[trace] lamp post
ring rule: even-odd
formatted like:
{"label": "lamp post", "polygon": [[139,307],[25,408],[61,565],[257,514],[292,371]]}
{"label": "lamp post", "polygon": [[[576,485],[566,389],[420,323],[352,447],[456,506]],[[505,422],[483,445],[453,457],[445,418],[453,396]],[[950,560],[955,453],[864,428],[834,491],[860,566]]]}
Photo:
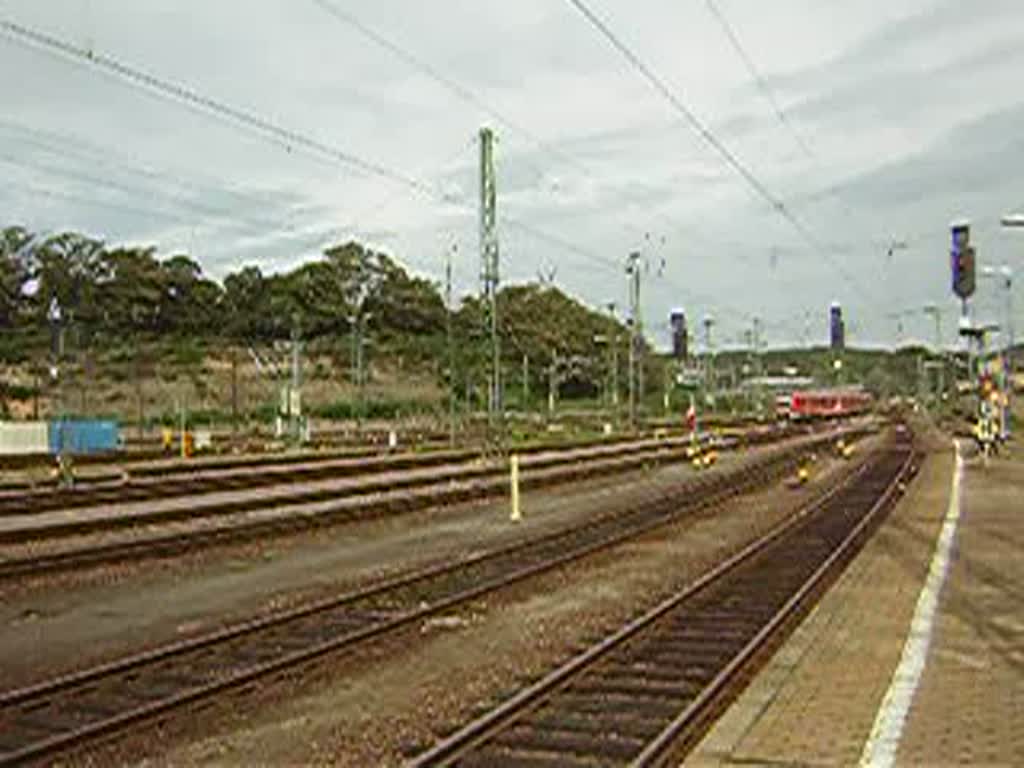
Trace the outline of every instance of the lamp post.
{"label": "lamp post", "polygon": [[940,358],[936,364],[937,368],[936,393],[936,408],[941,401],[942,396],[945,391],[945,365],[942,347],[941,310],[936,304],[928,304],[922,308],[925,314],[932,317],[935,324],[935,354]]}
{"label": "lamp post", "polygon": [[[1013,370],[1012,359],[1013,352],[1012,348],[1014,343],[1013,323],[1012,293],[1010,289],[1010,278],[1008,275],[1007,283],[1008,340],[1009,342],[1004,368],[1004,372],[1008,382],[1012,382],[1012,374]],[[1024,229],[1024,213],[1012,213],[1002,216],[1001,223],[1004,229]]]}
{"label": "lamp post", "polygon": [[[607,407],[611,401],[610,380],[610,371],[601,377],[601,402],[603,406]],[[609,344],[609,337],[604,334],[594,334],[592,340],[594,345],[599,348],[604,347]],[[597,354],[600,356],[600,352]]]}
{"label": "lamp post", "polygon": [[66,443],[65,434],[67,427],[67,417],[65,411],[65,404],[62,365],[62,360],[64,353],[64,314],[58,298],[54,295],[51,299],[47,314],[51,326],[52,356],[51,379],[55,387],[57,398],[57,460],[59,472],[58,480],[61,486],[70,485],[70,480],[68,458],[66,454]]}
{"label": "lamp post", "polygon": [[714,355],[712,339],[712,330],[715,324],[715,319],[710,315],[705,315],[703,319],[705,356],[705,398],[709,395],[714,399],[715,380],[714,363]]}
{"label": "lamp post", "polygon": [[998,267],[985,266],[980,270],[983,276],[999,279],[1005,291],[1004,318],[1006,333],[1005,338],[1006,344],[1004,345],[1007,350],[1012,347],[1014,340],[1014,334],[1012,318],[1012,279],[1013,275],[1011,267],[1007,265],[1002,265]]}
{"label": "lamp post", "polygon": [[[1012,272],[1009,266],[1002,266],[1002,275],[1005,279],[1005,284],[1007,291],[1007,324],[1009,348],[1014,344],[1012,296]],[[1004,229],[1024,229],[1024,213],[1016,213],[1003,216],[1001,222]]]}
{"label": "lamp post", "polygon": [[619,370],[618,349],[619,345],[618,322],[615,314],[616,306],[615,302],[608,302],[607,307],[611,321],[611,337],[609,343],[611,359],[610,365],[611,375],[611,405],[613,417],[617,418],[619,402]]}

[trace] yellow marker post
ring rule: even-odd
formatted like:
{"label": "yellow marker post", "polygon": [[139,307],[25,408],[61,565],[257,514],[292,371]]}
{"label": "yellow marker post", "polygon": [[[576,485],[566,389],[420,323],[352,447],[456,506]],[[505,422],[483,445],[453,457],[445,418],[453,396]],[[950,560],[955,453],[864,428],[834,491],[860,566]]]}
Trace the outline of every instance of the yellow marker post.
{"label": "yellow marker post", "polygon": [[510,517],[511,521],[516,522],[521,521],[521,516],[519,492],[519,456],[514,454],[510,456],[510,473],[511,495],[511,513]]}

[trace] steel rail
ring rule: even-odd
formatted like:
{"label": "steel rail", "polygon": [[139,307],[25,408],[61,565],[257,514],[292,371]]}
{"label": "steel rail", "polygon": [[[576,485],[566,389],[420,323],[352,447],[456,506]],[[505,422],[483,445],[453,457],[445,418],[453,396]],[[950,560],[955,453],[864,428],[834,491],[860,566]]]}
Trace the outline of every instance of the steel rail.
{"label": "steel rail", "polygon": [[[590,526],[556,532],[449,565],[428,568],[376,586],[177,643],[0,695],[0,720],[9,734],[20,720],[28,720],[30,730],[45,707],[70,707],[72,728],[61,728],[58,722],[43,725],[56,732],[0,753],[0,766],[41,758],[117,731],[123,727],[270,674],[393,631],[525,579],[562,566],[675,521],[695,511],[775,477],[793,465],[799,451],[795,448],[758,459],[758,466],[702,478],[705,494],[686,493],[694,483],[685,484],[674,494],[662,494],[632,513],[610,512]],[[330,611],[351,606],[399,603],[401,594],[406,594],[407,610],[345,613],[333,618],[348,619],[340,633],[328,628],[326,635],[303,639],[304,619],[320,620]],[[212,667],[235,670],[206,680],[196,666],[210,650],[220,649],[227,655]],[[105,684],[115,687],[109,698],[91,704],[105,715],[89,719],[88,695],[101,689]],[[428,589],[433,579],[439,585],[429,600],[411,590],[418,583]],[[168,674],[174,681],[166,695],[151,696]],[[295,637],[275,636],[274,630],[291,627]],[[162,665],[180,660],[186,664],[168,671]],[[248,639],[254,644],[235,648],[231,643]],[[144,676],[150,668],[157,684]],[[176,672],[186,677],[177,681]]]}
{"label": "steel rail", "polygon": [[[474,720],[421,754],[410,763],[410,768],[462,764],[501,765],[501,756],[484,752],[475,760],[471,759],[475,751],[540,709],[615,651],[635,642],[646,633],[653,633],[665,618],[678,612],[781,542],[865,476],[871,467],[864,463],[858,471],[757,540],[686,587],[606,638],[557,668],[540,680],[522,690],[488,713]],[[888,506],[915,459],[914,452],[909,452],[870,508],[832,553],[783,607],[741,650],[687,708],[651,738],[646,746],[624,762],[639,766],[658,765],[669,756],[682,734],[707,712],[750,661],[806,601],[808,597],[850,552],[853,546]],[[546,757],[552,764],[567,757],[550,754]]]}
{"label": "steel rail", "polygon": [[[181,467],[178,471],[153,477],[129,476],[128,482],[105,483],[72,489],[49,489],[33,491],[0,492],[0,517],[85,507],[245,489],[292,485],[300,481],[371,477],[398,471],[428,469],[445,466],[470,465],[480,460],[480,452],[471,448],[417,453],[406,453],[365,458],[340,457],[336,458],[308,457],[300,461],[269,465],[260,464],[209,469]],[[560,458],[577,452],[585,455],[612,456],[650,449],[658,444],[682,444],[682,438],[677,437],[667,440],[625,440],[559,445],[532,444],[523,446],[519,453],[538,462],[557,463]]]}
{"label": "steel rail", "polygon": [[[146,536],[141,539],[80,547],[23,557],[10,557],[0,561],[0,580],[149,558],[168,557],[187,552],[274,535],[284,535],[392,514],[405,513],[450,504],[498,497],[507,491],[503,471],[482,478],[461,476],[454,483],[452,477],[422,479],[418,487],[414,484],[373,496],[351,495],[309,511],[298,505],[293,509],[285,507],[267,519],[204,526],[180,533]],[[567,468],[528,473],[523,479],[523,489],[536,489],[578,481],[591,477],[627,472],[646,465],[653,459],[662,464],[682,459],[686,449],[661,447],[646,453],[635,453],[624,458],[586,462],[566,460],[559,462]],[[109,524],[68,521],[73,532],[97,531],[106,532],[135,526],[133,521],[115,519]],[[203,510],[185,510],[163,522],[202,521]],[[831,435],[804,439],[803,443],[818,445],[835,437]],[[224,515],[254,511],[243,506],[219,513]],[[8,533],[15,543],[39,539],[38,535],[20,538]],[[860,432],[845,431],[845,437],[856,437]],[[146,518],[147,525],[155,521],[151,518]]]}

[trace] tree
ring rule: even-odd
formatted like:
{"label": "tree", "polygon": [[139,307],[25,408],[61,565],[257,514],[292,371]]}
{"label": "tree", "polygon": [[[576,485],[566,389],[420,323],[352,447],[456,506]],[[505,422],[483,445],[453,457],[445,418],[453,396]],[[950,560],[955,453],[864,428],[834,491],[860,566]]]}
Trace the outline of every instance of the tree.
{"label": "tree", "polygon": [[166,289],[162,297],[161,318],[166,328],[181,335],[215,336],[221,325],[218,313],[222,291],[219,285],[203,277],[201,266],[187,255],[181,254],[170,257],[162,264]]}
{"label": "tree", "polygon": [[155,247],[134,248],[122,247],[106,252],[107,278],[98,286],[97,299],[102,309],[104,331],[114,337],[126,333],[156,333],[167,329],[162,314],[164,307],[164,299],[167,289],[165,272],[156,257]]}
{"label": "tree", "polygon": [[269,303],[269,287],[260,269],[255,266],[247,266],[237,272],[227,275],[224,280],[224,291],[221,299],[226,335],[233,340],[265,340],[271,337],[271,324],[266,316],[266,308]]}
{"label": "tree", "polygon": [[38,280],[38,289],[31,301],[32,310],[38,322],[46,324],[52,300],[56,300],[66,318],[93,326],[101,317],[96,294],[97,285],[110,277],[104,254],[103,242],[72,232],[66,232],[48,238],[34,250],[30,268],[32,276]]}
{"label": "tree", "polygon": [[23,249],[30,242],[32,235],[22,227],[8,227],[0,231],[0,327],[9,328],[15,324],[21,309],[25,303],[23,290],[30,277],[30,273]]}

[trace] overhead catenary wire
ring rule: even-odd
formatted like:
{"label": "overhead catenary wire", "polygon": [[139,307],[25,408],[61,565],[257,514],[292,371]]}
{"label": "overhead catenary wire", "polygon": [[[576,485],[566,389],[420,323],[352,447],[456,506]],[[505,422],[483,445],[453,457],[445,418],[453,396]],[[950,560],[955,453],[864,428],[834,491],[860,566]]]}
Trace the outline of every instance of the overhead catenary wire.
{"label": "overhead catenary wire", "polygon": [[[790,135],[803,154],[814,163],[819,163],[820,159],[778,101],[772,89],[741,42],[736,31],[719,6],[717,0],[705,0],[708,10],[716,20],[737,55],[741,60],[761,93],[784,128]],[[841,184],[829,185],[826,191],[827,195],[833,198],[847,214],[859,218],[864,214],[849,203],[841,194]],[[831,244],[831,250],[841,251],[844,249]]]}
{"label": "overhead catenary wire", "polygon": [[[203,113],[226,119],[230,122],[254,131],[286,147],[298,147],[386,179],[445,202],[453,201],[432,185],[381,164],[363,159],[294,130],[280,126],[249,111],[232,106],[207,96],[191,88],[177,84],[143,71],[106,54],[87,49],[70,42],[6,19],[0,19],[0,31],[18,41],[76,61],[115,76],[143,89],[182,103]],[[564,242],[559,238],[549,235],[549,242]],[[533,227],[534,234],[540,231]]]}
{"label": "overhead catenary wire", "polygon": [[770,105],[778,120],[791,135],[797,145],[808,159],[816,159],[815,153],[781,107],[773,92],[753,61],[746,51],[734,29],[718,6],[716,0],[706,0],[706,4],[712,16],[716,19],[737,55],[741,59],[752,78],[765,99]]}
{"label": "overhead catenary wire", "polygon": [[154,194],[154,190],[139,187],[76,170],[45,163],[34,162],[4,153],[0,153],[0,162],[10,165],[68,179],[80,183],[129,195],[146,197],[170,204],[181,209],[183,214],[189,212],[198,213],[214,219],[262,227],[266,225],[267,221],[243,217],[228,209],[215,207],[169,194]]}
{"label": "overhead catenary wire", "polygon": [[696,134],[718,154],[776,214],[788,222],[812,249],[821,253],[844,279],[869,303],[875,303],[874,299],[852,274],[841,264],[794,213],[788,207],[783,200],[778,197],[738,158],[670,87],[628,46],[613,31],[583,0],[567,0],[629,63],[669,104],[684,120]]}
{"label": "overhead catenary wire", "polygon": [[[115,148],[102,146],[76,137],[35,130],[27,126],[0,120],[0,130],[11,127],[28,136],[30,145],[37,146],[45,152],[80,163],[97,160],[91,156],[100,153],[98,161],[103,167],[108,165],[108,158],[115,153]],[[26,159],[0,154],[0,161],[19,166],[57,175],[98,188],[154,199],[153,191],[68,168],[32,163]],[[165,194],[161,192],[157,197],[173,205],[203,213],[213,218],[233,220],[246,223],[249,229],[242,229],[242,235],[265,229],[274,223],[272,219],[254,219],[249,216],[240,216],[230,209],[208,206],[191,199]],[[350,217],[351,224],[338,228],[337,233],[352,232],[392,204],[404,191],[390,194]],[[119,160],[113,164],[117,169],[130,175],[159,182],[164,178],[161,172],[149,167],[135,165],[125,160]],[[460,145],[457,151],[447,156],[433,168],[417,175],[432,178],[469,150],[475,142],[475,136]],[[203,186],[192,180],[179,176],[172,179],[176,187],[191,188],[210,194],[231,196],[236,194],[228,188]],[[318,237],[325,243],[331,236],[327,234],[316,236],[298,232],[294,236],[310,242]],[[258,203],[263,207],[274,207],[273,199],[269,198],[250,198],[249,205]],[[80,154],[74,151],[67,151],[64,141],[89,150]],[[166,214],[156,213],[162,217],[172,216],[181,222],[190,222],[180,213]],[[294,222],[282,221],[278,225],[287,231],[294,232]],[[43,142],[35,143],[32,138],[37,132],[53,143]],[[241,250],[250,250],[251,246],[242,245]],[[294,214],[294,205],[285,214]],[[24,136],[18,135],[17,140],[24,140]],[[103,207],[117,207],[112,203]],[[244,202],[246,197],[243,193],[240,197]]]}
{"label": "overhead catenary wire", "polygon": [[128,156],[115,146],[99,144],[78,134],[31,126],[17,121],[0,119],[0,132],[5,132],[15,141],[38,149],[46,153],[81,162],[89,162],[120,172],[158,182],[162,185],[168,184],[197,193],[222,195],[260,208],[274,204],[273,193],[262,194],[242,191],[231,187],[223,179],[207,178],[184,178],[176,171],[148,165],[137,158]]}
{"label": "overhead catenary wire", "polygon": [[[367,39],[422,73],[463,100],[475,106],[509,129],[522,135],[546,152],[559,155],[573,163],[572,158],[547,145],[544,140],[480,97],[466,86],[441,72],[423,59],[374,29],[354,15],[328,0],[310,0],[316,5],[338,21],[345,24]],[[534,165],[539,174],[543,174],[543,170]]]}
{"label": "overhead catenary wire", "polygon": [[151,219],[162,219],[177,222],[186,226],[194,226],[194,221],[185,217],[179,212],[166,211],[157,209],[112,202],[67,192],[41,188],[33,185],[6,178],[3,183],[3,188],[18,190],[29,195],[56,200],[62,200],[93,207],[104,208]]}
{"label": "overhead catenary wire", "polygon": [[[350,12],[341,8],[331,0],[310,0],[334,18],[451,92],[460,99],[478,108],[507,129],[522,136],[544,153],[557,158],[580,171],[590,179],[598,178],[589,165],[545,139],[489,102],[468,86],[443,72],[412,51],[384,35]],[[654,216],[675,229],[679,224],[663,213],[657,211]],[[646,228],[631,222],[625,222],[624,227],[638,233],[643,233]],[[542,177],[546,171],[533,163],[524,161]],[[653,189],[642,184],[634,184],[642,188]]]}
{"label": "overhead catenary wire", "polygon": [[81,47],[71,42],[6,19],[0,19],[0,31],[17,41],[44,49],[88,65],[100,71],[117,76],[155,94],[175,100],[198,111],[220,118],[252,131],[289,149],[297,148],[338,162],[342,164],[432,195],[434,191],[418,180],[374,161],[366,159],[289,128],[284,127],[245,109],[232,106],[187,87],[162,78],[125,63],[109,55]]}
{"label": "overhead catenary wire", "polygon": [[[451,202],[433,186],[402,172],[363,158],[292,129],[284,127],[247,110],[232,106],[186,86],[171,82],[107,55],[10,20],[0,18],[0,31],[15,41],[76,62],[117,78],[153,94],[181,103],[188,107],[254,133],[290,150],[298,149],[394,182],[432,198]],[[579,255],[586,251],[563,239],[526,224],[527,232]],[[510,225],[522,227],[522,223],[503,217]]]}
{"label": "overhead catenary wire", "polygon": [[[64,191],[43,188],[15,180],[5,179],[3,187],[29,196],[58,201],[70,202],[87,207],[104,209],[140,218],[173,222],[179,224],[181,230],[193,231],[204,228],[204,225],[184,216],[179,212],[128,204],[100,199],[93,196],[86,196]],[[325,236],[319,233],[291,232],[282,239],[304,243],[314,241],[318,248]],[[250,246],[242,244],[237,250],[245,251],[255,249],[256,245]]]}

